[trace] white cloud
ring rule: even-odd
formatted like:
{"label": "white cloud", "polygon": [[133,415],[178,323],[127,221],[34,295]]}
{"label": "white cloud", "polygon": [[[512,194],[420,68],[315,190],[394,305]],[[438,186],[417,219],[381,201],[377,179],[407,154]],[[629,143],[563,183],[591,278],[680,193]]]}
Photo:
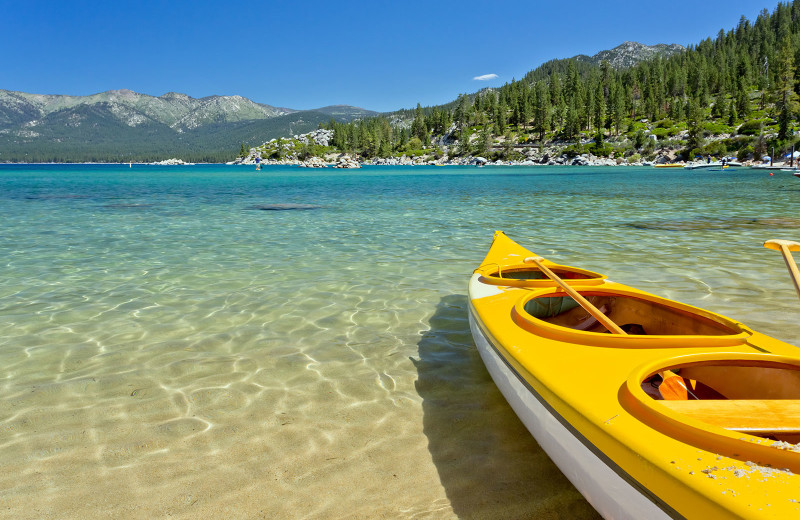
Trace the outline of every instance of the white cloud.
{"label": "white cloud", "polygon": [[499,77],[498,76],[497,74],[484,74],[486,75],[482,75],[474,77],[473,80],[482,81],[488,81]]}

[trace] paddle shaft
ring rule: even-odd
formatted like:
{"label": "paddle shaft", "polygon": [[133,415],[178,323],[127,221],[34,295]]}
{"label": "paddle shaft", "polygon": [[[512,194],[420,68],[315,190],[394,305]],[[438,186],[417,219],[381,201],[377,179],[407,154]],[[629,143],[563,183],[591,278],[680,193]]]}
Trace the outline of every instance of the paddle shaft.
{"label": "paddle shaft", "polygon": [[781,239],[770,239],[763,243],[764,247],[771,249],[780,251],[782,254],[787,267],[792,277],[795,288],[800,297],[800,273],[794,260],[791,253],[793,251],[800,251],[800,243]]}
{"label": "paddle shaft", "polygon": [[[526,263],[533,263],[547,276],[556,283],[582,307],[607,328],[612,333],[623,335],[628,334],[596,307],[592,304],[543,264],[541,257],[529,257],[523,260]],[[669,370],[665,370],[658,373],[662,378],[662,384],[663,388],[659,387],[659,391],[664,399],[687,399],[690,394],[694,399],[698,399],[687,387],[682,377]]]}
{"label": "paddle shaft", "polygon": [[793,281],[794,285],[799,297],[800,297],[800,273],[796,264],[793,258],[789,248],[786,244],[780,244],[780,250],[783,256],[785,262],[789,271],[792,276]]}
{"label": "paddle shaft", "polygon": [[570,286],[543,264],[540,257],[529,257],[524,260],[525,263],[533,263],[547,276],[556,283],[571,297],[613,334],[628,335],[621,328]]}
{"label": "paddle shaft", "polygon": [[[607,328],[612,333],[623,335],[628,334],[595,306],[587,300],[542,263],[543,258],[537,257],[529,257],[524,259],[525,263],[533,263],[547,276],[556,283],[582,307]],[[663,398],[668,399],[687,399],[690,394],[694,399],[698,399],[687,387],[682,377],[669,370],[664,370],[658,373],[662,378],[662,386],[665,388],[659,388]]]}

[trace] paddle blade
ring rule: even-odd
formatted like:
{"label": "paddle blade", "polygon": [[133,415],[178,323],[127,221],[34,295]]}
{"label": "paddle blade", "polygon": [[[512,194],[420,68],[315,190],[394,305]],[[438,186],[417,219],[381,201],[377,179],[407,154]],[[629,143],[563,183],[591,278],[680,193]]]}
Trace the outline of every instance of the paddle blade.
{"label": "paddle blade", "polygon": [[780,251],[783,244],[788,247],[789,251],[800,251],[800,243],[792,241],[780,239],[772,239],[768,240],[764,243],[764,247],[766,248]]}
{"label": "paddle blade", "polygon": [[658,388],[659,392],[664,400],[687,400],[689,397],[689,393],[684,378],[670,371],[665,371],[662,375],[663,380],[661,384]]}

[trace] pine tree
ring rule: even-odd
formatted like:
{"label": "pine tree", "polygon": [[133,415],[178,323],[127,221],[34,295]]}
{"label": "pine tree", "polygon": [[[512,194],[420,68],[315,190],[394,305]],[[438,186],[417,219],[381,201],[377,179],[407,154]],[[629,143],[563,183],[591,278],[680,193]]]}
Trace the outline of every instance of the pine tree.
{"label": "pine tree", "polygon": [[470,151],[470,141],[468,129],[466,126],[461,129],[459,136],[459,142],[458,153],[461,155],[468,155]]}
{"label": "pine tree", "polygon": [[534,114],[534,130],[539,133],[539,139],[543,141],[550,124],[550,104],[549,91],[544,82],[537,82],[535,92],[535,101],[536,99]]}
{"label": "pine tree", "polygon": [[482,129],[477,145],[476,150],[477,155],[486,157],[490,153],[491,139],[491,135],[488,126]]}
{"label": "pine tree", "polygon": [[503,157],[506,159],[510,159],[512,156],[514,143],[512,135],[510,131],[511,130],[507,130],[504,135],[504,139],[502,148],[503,150]]}
{"label": "pine tree", "polygon": [[605,127],[606,113],[606,104],[604,90],[604,86],[602,83],[598,83],[596,89],[595,95],[593,116],[595,128],[600,132]]}
{"label": "pine tree", "polygon": [[495,128],[494,133],[497,135],[501,135],[505,134],[507,121],[506,116],[507,109],[505,104],[501,99],[497,106],[495,114]]}
{"label": "pine tree", "polygon": [[621,84],[617,84],[613,91],[612,117],[613,117],[614,126],[616,135],[619,135],[620,131],[625,115],[624,90]]}
{"label": "pine tree", "polygon": [[702,137],[701,118],[702,118],[700,106],[698,102],[695,98],[690,98],[688,102],[686,111],[687,113],[688,135],[687,140],[687,149],[690,151],[702,148]]}
{"label": "pine tree", "polygon": [[425,119],[423,113],[421,105],[418,103],[415,111],[415,115],[412,124],[411,130],[412,136],[417,137],[424,143],[427,143],[428,131],[425,123]]}
{"label": "pine tree", "polygon": [[552,110],[551,129],[558,132],[563,124],[565,112],[565,104],[561,84],[562,86],[561,75],[556,73],[550,77],[549,94]]}
{"label": "pine tree", "polygon": [[579,114],[575,99],[572,99],[566,109],[566,114],[563,132],[565,139],[571,139],[576,137],[579,131]]}
{"label": "pine tree", "polygon": [[790,124],[796,115],[798,107],[798,95],[795,90],[795,78],[794,74],[795,60],[791,38],[788,32],[781,42],[778,58],[777,71],[775,82],[775,102],[779,125],[778,140],[786,140],[790,135]]}
{"label": "pine tree", "polygon": [[465,94],[460,94],[458,98],[457,106],[455,110],[453,119],[456,125],[459,130],[464,127],[467,123],[467,100]]}

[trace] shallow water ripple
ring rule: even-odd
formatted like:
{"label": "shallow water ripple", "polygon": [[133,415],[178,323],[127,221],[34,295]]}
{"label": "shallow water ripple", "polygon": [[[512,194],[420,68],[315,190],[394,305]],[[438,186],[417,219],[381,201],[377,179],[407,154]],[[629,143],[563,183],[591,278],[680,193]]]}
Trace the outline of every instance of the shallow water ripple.
{"label": "shallow water ripple", "polygon": [[[744,172],[714,177],[639,169],[367,168],[355,173],[277,169],[264,173],[222,166],[133,170],[108,166],[1,167],[0,210],[4,233],[0,248],[0,431],[0,508],[13,518],[73,517],[392,518],[593,518],[597,516],[533,441],[489,379],[471,340],[466,314],[466,283],[498,228],[549,259],[607,273],[612,279],[737,318],[759,330],[794,343],[800,335],[796,298],[779,254],[760,247],[767,238],[800,239],[791,216],[798,214],[796,180]],[[250,211],[255,207],[313,207],[314,211]]]}

